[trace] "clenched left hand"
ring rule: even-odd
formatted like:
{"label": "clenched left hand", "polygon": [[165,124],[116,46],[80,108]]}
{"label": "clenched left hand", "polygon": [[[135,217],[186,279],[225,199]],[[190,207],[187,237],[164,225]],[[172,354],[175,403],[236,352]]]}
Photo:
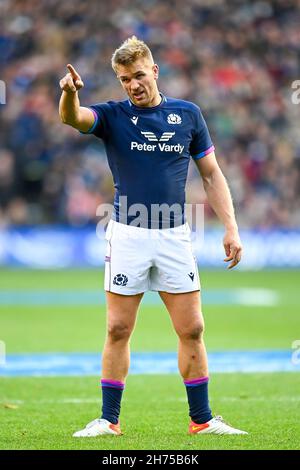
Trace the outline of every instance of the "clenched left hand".
{"label": "clenched left hand", "polygon": [[237,265],[240,262],[242,254],[242,246],[240,238],[237,230],[227,230],[223,239],[223,243],[226,255],[226,258],[223,260],[226,262],[232,261],[230,265],[226,269],[230,269]]}

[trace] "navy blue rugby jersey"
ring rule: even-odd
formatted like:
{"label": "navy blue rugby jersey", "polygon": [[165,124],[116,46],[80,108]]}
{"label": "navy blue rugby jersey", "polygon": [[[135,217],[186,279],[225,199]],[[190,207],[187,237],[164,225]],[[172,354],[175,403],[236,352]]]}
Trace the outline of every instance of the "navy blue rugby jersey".
{"label": "navy blue rugby jersey", "polygon": [[[113,176],[115,191],[113,219],[119,222],[150,228],[174,227],[185,223],[184,209],[186,180],[190,158],[199,159],[212,152],[214,148],[204,119],[198,106],[190,102],[162,96],[162,102],[154,107],[138,107],[129,100],[118,102],[111,101],[89,106],[95,117],[95,121],[88,133],[103,139],[106,150],[109,165]],[[136,204],[144,205],[141,210]]]}

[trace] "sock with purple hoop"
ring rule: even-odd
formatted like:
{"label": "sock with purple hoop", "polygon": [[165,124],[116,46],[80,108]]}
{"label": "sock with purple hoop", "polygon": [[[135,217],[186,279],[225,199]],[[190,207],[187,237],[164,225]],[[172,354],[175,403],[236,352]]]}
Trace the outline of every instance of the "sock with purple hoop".
{"label": "sock with purple hoop", "polygon": [[188,380],[183,380],[186,387],[187,394],[189,406],[189,415],[194,423],[200,424],[208,422],[212,417],[211,409],[210,409],[208,397],[208,385],[209,377],[202,377],[194,379]]}
{"label": "sock with purple hoop", "polygon": [[120,413],[121,403],[122,396],[125,385],[123,382],[111,380],[101,379],[102,393],[102,413],[101,418],[105,419],[114,424],[118,423]]}

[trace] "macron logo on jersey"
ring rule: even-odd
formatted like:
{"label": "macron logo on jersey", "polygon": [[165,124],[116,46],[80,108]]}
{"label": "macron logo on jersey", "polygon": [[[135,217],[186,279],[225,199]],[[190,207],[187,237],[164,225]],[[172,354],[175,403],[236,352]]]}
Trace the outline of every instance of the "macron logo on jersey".
{"label": "macron logo on jersey", "polygon": [[137,116],[133,116],[131,119],[131,121],[134,122],[132,123],[136,125],[138,120],[138,117]]}
{"label": "macron logo on jersey", "polygon": [[137,142],[131,142],[131,150],[145,151],[152,152],[156,151],[157,147],[158,147],[160,151],[165,152],[175,152],[181,154],[184,149],[184,145],[178,144],[173,145],[165,143],[172,139],[176,132],[164,132],[159,139],[154,133],[149,131],[145,132],[141,131],[141,134],[150,142],[157,142],[157,144],[149,144],[145,142],[141,144]]}

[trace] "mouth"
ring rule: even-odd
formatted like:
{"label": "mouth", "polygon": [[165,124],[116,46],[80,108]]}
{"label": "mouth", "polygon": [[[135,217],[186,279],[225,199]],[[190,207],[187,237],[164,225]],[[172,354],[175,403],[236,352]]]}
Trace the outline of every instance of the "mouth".
{"label": "mouth", "polygon": [[134,94],[133,95],[134,99],[139,101],[140,100],[144,97],[144,91],[141,91],[141,92]]}

